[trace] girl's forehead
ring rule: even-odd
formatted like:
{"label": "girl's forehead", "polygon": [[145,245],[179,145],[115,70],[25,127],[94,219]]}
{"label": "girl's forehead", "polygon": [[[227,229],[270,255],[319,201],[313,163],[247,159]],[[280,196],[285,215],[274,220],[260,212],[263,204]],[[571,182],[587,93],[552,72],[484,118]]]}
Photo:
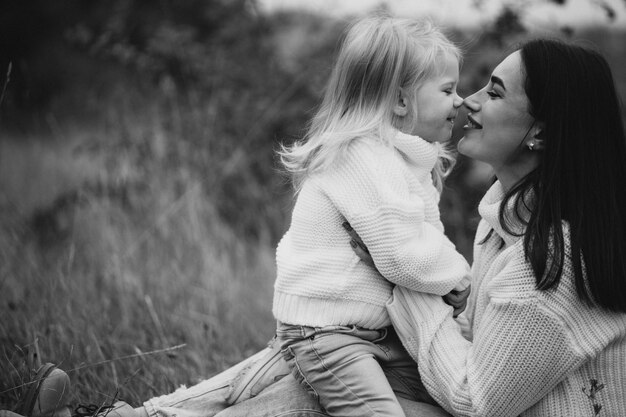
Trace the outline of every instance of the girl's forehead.
{"label": "girl's forehead", "polygon": [[459,75],[459,61],[457,57],[451,54],[446,54],[440,58],[437,62],[438,67],[434,74],[434,78],[445,78],[451,81],[458,81]]}
{"label": "girl's forehead", "polygon": [[455,68],[458,70],[459,66],[460,68],[459,60],[456,56],[451,53],[447,52],[443,52],[436,55],[430,62],[426,63],[422,63],[423,66],[429,66],[434,69],[433,75],[437,75],[442,73],[451,68]]}
{"label": "girl's forehead", "polygon": [[455,55],[451,53],[447,52],[438,57],[437,61],[439,65],[446,66],[453,66],[457,68],[460,66],[459,63],[459,58]]}

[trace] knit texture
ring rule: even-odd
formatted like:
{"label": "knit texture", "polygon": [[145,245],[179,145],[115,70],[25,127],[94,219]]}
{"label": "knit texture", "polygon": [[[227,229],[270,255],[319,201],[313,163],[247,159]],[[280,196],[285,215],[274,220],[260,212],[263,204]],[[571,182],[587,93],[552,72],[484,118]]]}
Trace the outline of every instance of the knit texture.
{"label": "knit texture", "polygon": [[[359,138],[351,143],[344,157],[328,169],[307,179],[298,195],[289,229],[280,241],[277,250],[277,271],[273,307],[274,317],[285,323],[310,326],[353,325],[371,329],[386,327],[390,322],[385,306],[390,297],[394,284],[429,293],[445,295],[469,273],[469,266],[444,234],[438,208],[439,194],[433,185],[431,171],[438,157],[438,147],[422,139],[397,132],[390,147],[377,138]],[[347,220],[366,244],[379,272],[361,262],[349,246],[349,236],[341,224]]]}
{"label": "knit texture", "polygon": [[[495,232],[483,245],[475,242],[472,291],[465,316],[471,339],[464,338],[459,323],[452,318],[452,309],[438,298],[397,287],[388,309],[395,327],[409,353],[418,362],[422,379],[430,394],[447,410],[455,416],[594,416],[593,404],[583,391],[584,386],[589,394],[592,378],[605,387],[596,394],[596,402],[602,405],[601,416],[626,416],[626,314],[612,313],[583,304],[576,294],[571,264],[566,264],[560,284],[554,291],[539,291],[535,289],[535,276],[524,256],[523,239],[505,233],[498,221],[498,210],[504,191],[497,181],[478,205],[482,220],[476,233],[476,242],[481,242],[492,228]],[[568,226],[564,225],[565,242],[568,242]]]}

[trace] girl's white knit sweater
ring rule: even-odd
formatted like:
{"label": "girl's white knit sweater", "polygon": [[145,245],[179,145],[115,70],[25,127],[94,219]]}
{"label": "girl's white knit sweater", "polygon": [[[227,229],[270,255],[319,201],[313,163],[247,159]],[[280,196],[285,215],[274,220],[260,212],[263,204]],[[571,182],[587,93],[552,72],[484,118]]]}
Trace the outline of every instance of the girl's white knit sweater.
{"label": "girl's white knit sweater", "polygon": [[[495,233],[483,244],[475,243],[472,290],[465,315],[471,341],[463,337],[461,326],[451,316],[453,310],[438,298],[397,287],[388,309],[395,327],[408,351],[418,363],[423,382],[432,396],[447,410],[455,416],[594,416],[593,402],[588,396],[593,380],[604,387],[595,394],[595,402],[602,406],[600,416],[626,416],[626,314],[612,313],[583,304],[576,293],[571,264],[566,263],[560,284],[554,291],[538,291],[535,287],[535,275],[524,255],[523,238],[510,235],[503,230],[498,220],[498,210],[504,191],[497,181],[478,205],[482,220],[476,233],[476,242],[481,242],[492,228]],[[569,229],[564,225],[565,243]],[[518,225],[515,231],[524,231]]]}
{"label": "girl's white knit sweater", "polygon": [[[354,325],[375,330],[391,324],[385,306],[391,295],[394,284],[440,296],[449,292],[469,274],[469,266],[444,234],[438,208],[439,194],[433,185],[431,172],[438,157],[438,147],[422,139],[398,132],[391,142],[394,147],[383,144],[378,138],[362,138],[354,140],[343,157],[326,170],[307,179],[297,197],[290,227],[279,243],[276,254],[277,268],[273,306],[274,317],[281,322],[307,326]],[[355,254],[349,244],[350,239],[342,224],[345,220],[349,222],[367,246],[380,273],[363,263]]]}

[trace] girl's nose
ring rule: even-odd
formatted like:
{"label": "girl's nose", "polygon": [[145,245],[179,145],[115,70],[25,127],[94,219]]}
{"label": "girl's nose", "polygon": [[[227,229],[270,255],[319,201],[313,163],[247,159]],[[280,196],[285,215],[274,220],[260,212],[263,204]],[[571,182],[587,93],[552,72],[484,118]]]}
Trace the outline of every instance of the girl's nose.
{"label": "girl's nose", "polygon": [[464,99],[457,94],[455,94],[455,97],[453,103],[454,108],[458,108],[463,104],[464,100]]}

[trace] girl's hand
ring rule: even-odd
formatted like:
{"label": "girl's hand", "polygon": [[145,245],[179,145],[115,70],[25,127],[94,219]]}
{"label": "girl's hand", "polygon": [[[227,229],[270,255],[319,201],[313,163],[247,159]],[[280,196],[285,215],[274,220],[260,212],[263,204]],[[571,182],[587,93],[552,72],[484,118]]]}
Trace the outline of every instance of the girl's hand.
{"label": "girl's hand", "polygon": [[[350,237],[350,245],[355,253],[364,263],[373,268],[377,269],[367,247],[356,232],[347,221],[341,224],[348,233]],[[470,293],[471,286],[468,287],[460,291],[454,290],[442,297],[445,303],[453,307],[453,316],[455,318],[465,310],[467,303],[467,299]]]}
{"label": "girl's hand", "polygon": [[442,297],[445,303],[453,307],[453,317],[455,318],[465,310],[467,303],[467,299],[471,291],[471,286],[469,286],[463,290],[453,290],[447,294]]}
{"label": "girl's hand", "polygon": [[370,253],[366,246],[356,232],[347,221],[342,223],[342,225],[347,231],[351,239],[350,244],[353,250],[358,257],[367,265],[375,269],[377,269],[372,258]]}

